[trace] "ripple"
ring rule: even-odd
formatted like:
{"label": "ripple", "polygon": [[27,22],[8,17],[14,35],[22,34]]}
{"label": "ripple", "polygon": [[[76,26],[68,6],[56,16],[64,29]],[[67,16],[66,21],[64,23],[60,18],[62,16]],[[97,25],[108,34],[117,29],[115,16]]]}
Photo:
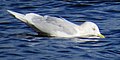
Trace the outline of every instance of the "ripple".
{"label": "ripple", "polygon": [[[107,0],[96,0],[86,1],[88,0],[82,1],[77,1],[79,0],[72,1],[74,0],[68,1],[61,1],[59,0],[55,1],[55,0],[50,1],[46,0],[42,1],[30,1],[26,0],[26,1],[21,0],[17,1],[11,1],[3,0],[0,5],[2,9],[0,11],[1,12],[0,17],[0,60],[79,60],[77,59],[84,60],[119,60],[120,56],[120,47],[119,49],[120,43],[120,34],[119,29],[120,31],[119,22],[120,17],[119,8],[119,2],[116,2],[119,0],[111,0],[107,2],[104,2]],[[63,38],[49,37],[45,37],[39,36],[31,29],[23,23],[19,21],[18,21],[8,14],[5,10],[7,10],[8,9],[13,10],[24,13],[32,12],[37,13],[43,15],[49,15],[53,16],[62,17],[74,23],[79,24],[80,24],[86,21],[91,21],[96,23],[100,27],[100,31],[107,37],[104,39],[97,39],[77,38]]]}

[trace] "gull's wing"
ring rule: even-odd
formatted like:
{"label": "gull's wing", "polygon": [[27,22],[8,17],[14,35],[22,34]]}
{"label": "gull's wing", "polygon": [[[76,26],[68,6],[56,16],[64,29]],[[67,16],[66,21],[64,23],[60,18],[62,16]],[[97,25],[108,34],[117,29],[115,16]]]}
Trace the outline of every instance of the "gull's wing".
{"label": "gull's wing", "polygon": [[[39,15],[33,13],[31,14],[27,14],[26,17],[27,20],[31,20],[33,25],[41,31],[52,35],[58,36],[63,34],[64,35],[73,35],[77,33],[76,28],[74,27],[78,26],[64,19],[55,17],[47,16],[47,15],[42,17]],[[31,18],[27,18],[30,17],[31,16]]]}
{"label": "gull's wing", "polygon": [[31,27],[37,32],[40,33],[44,33],[49,34],[54,36],[69,35],[73,35],[77,33],[76,28],[75,28],[77,25],[70,22],[62,18],[53,17],[49,16],[45,15],[47,16],[42,16],[34,13],[30,13],[25,15],[15,12],[8,10],[8,12],[9,12],[17,18],[24,22]]}

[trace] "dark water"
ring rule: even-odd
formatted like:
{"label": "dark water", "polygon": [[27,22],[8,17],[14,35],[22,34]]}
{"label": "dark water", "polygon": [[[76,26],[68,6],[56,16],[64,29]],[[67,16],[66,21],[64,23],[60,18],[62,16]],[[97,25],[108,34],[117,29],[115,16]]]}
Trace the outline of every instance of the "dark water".
{"label": "dark water", "polygon": [[[0,0],[0,60],[120,60],[120,4],[119,0],[111,0],[107,1],[103,0],[87,0],[89,1],[81,0],[48,0],[23,0]],[[91,39],[71,38],[57,38],[43,37],[39,37],[35,36],[38,35],[29,27],[23,23],[19,21],[13,17],[7,12],[5,11],[8,9],[22,13],[31,13],[29,12],[37,13],[43,15],[49,15],[58,17],[62,17],[74,23],[79,24],[82,22],[80,21],[90,21],[94,22],[99,26],[100,30],[106,37],[105,39]]]}

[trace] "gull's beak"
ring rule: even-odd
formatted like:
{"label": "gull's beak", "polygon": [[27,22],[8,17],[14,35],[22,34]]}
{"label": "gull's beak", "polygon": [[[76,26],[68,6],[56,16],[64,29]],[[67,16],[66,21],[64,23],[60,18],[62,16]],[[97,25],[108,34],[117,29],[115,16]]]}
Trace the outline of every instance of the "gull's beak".
{"label": "gull's beak", "polygon": [[98,37],[103,38],[105,38],[105,36],[101,34],[98,34]]}

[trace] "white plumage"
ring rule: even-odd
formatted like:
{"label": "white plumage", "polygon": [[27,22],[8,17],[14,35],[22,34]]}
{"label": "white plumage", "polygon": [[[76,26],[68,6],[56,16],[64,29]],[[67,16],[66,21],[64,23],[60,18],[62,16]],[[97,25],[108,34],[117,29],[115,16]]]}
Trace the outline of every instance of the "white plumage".
{"label": "white plumage", "polygon": [[77,37],[92,38],[90,37],[97,38],[105,38],[100,32],[98,27],[95,23],[91,22],[86,22],[80,25],[80,26],[66,20],[62,18],[52,17],[47,15],[43,16],[33,13],[29,13],[24,15],[25,14],[22,14],[8,10],[7,11],[13,15],[18,19],[25,23],[35,30],[38,34],[48,36],[63,37]]}

